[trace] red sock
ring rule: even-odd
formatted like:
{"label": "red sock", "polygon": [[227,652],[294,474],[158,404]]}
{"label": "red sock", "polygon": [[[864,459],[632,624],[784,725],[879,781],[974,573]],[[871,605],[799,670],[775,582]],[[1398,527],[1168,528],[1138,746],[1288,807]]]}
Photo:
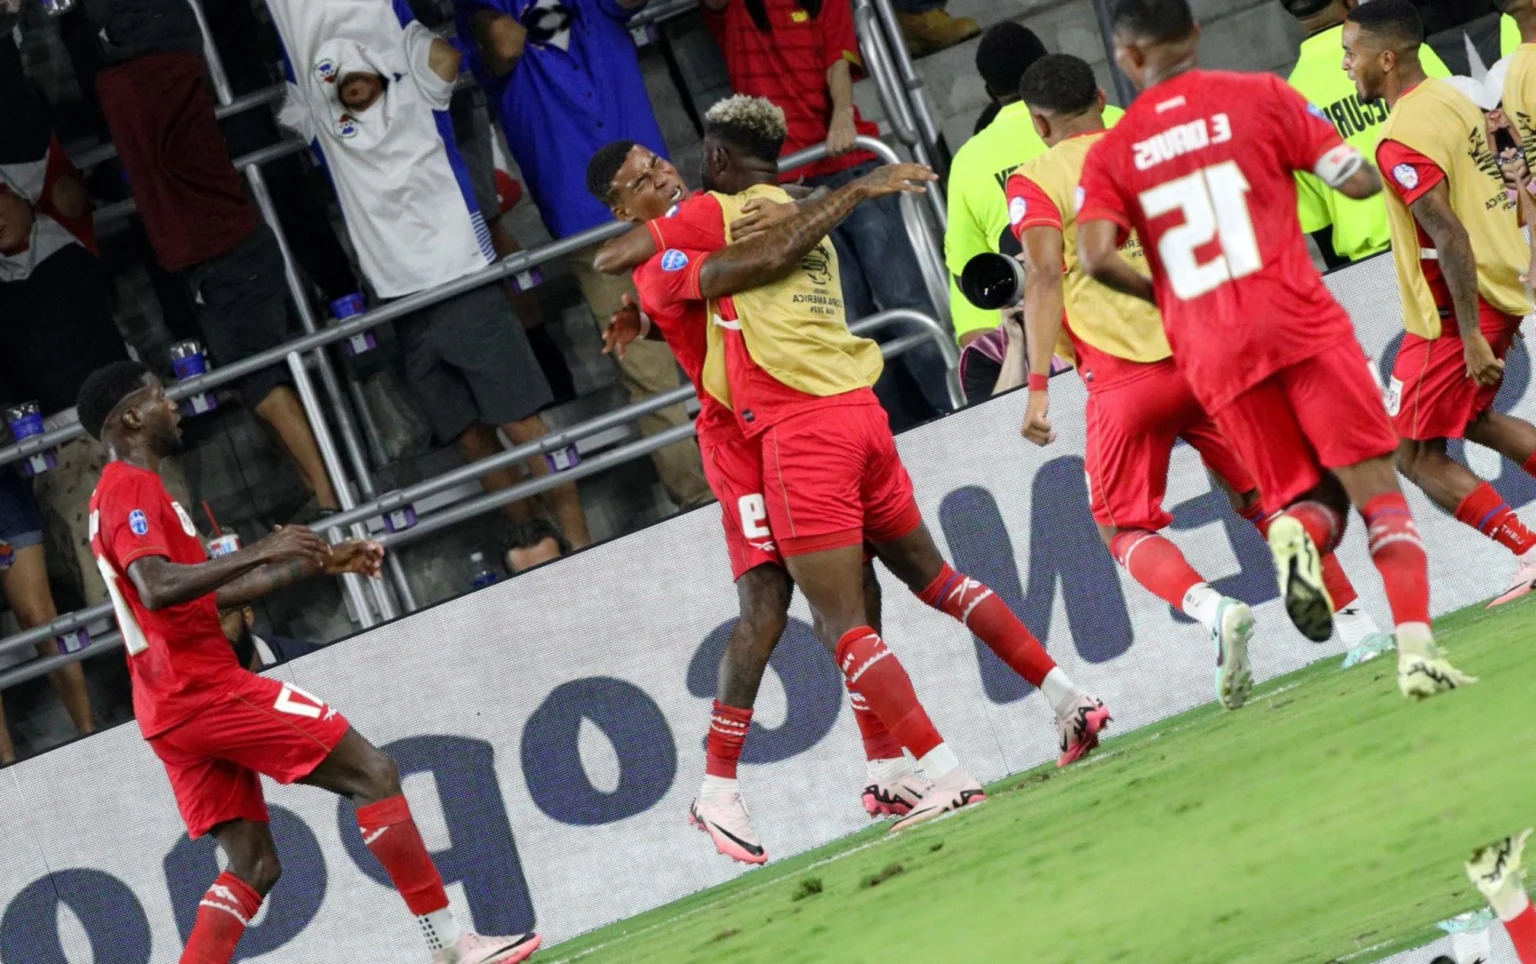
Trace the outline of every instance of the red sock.
{"label": "red sock", "polygon": [[849,688],[862,694],[896,740],[919,758],[943,742],[917,698],[907,673],[880,637],[869,626],[860,626],[845,633],[836,645],[835,658]]}
{"label": "red sock", "polygon": [[420,917],[445,909],[449,903],[443,884],[414,822],[404,795],[397,795],[356,809],[356,816],[365,844],[384,868],[413,915]]}
{"label": "red sock", "polygon": [[901,747],[862,694],[849,683],[847,687],[854,716],[862,737],[867,761],[892,759],[902,755]]}
{"label": "red sock", "polygon": [[1324,586],[1332,600],[1335,611],[1341,610],[1349,606],[1358,599],[1358,594],[1333,553],[1328,551],[1321,559],[1321,570]]}
{"label": "red sock", "polygon": [[1266,515],[1261,504],[1257,501],[1244,508],[1237,510],[1240,516],[1254,525],[1261,535],[1266,537],[1270,522],[1280,513]]}
{"label": "red sock", "polygon": [[1521,555],[1536,545],[1536,536],[1522,524],[1515,513],[1490,485],[1483,481],[1464,498],[1454,511],[1454,517],[1459,521],[1474,528],[1512,551],[1515,555]]}
{"label": "red sock", "polygon": [[[1039,687],[1046,676],[1056,665],[1036,639],[1003,602],[986,586],[955,571],[945,562],[939,573],[918,596],[924,603],[962,622],[1006,664],[1033,685]],[[903,738],[902,743],[915,753],[916,749]]]}
{"label": "red sock", "polygon": [[1284,513],[1301,522],[1320,553],[1326,554],[1332,551],[1342,533],[1343,528],[1341,516],[1331,508],[1321,503],[1313,501],[1302,501],[1288,507]]}
{"label": "red sock", "polygon": [[1536,964],[1536,907],[1528,905],[1520,915],[1513,919],[1504,922],[1505,929],[1518,956],[1521,964]]}
{"label": "red sock", "polygon": [[257,914],[264,898],[241,879],[228,872],[223,872],[200,901],[195,923],[180,960],[180,964],[228,964],[233,958],[236,946],[252,918]]}
{"label": "red sock", "polygon": [[733,707],[714,700],[712,709],[710,726],[706,741],[706,775],[734,779],[737,775],[737,767],[749,729],[753,709]]}
{"label": "red sock", "polygon": [[1369,548],[1373,561],[1381,574],[1395,624],[1399,626],[1405,623],[1429,624],[1427,558],[1417,530],[1403,496],[1396,492],[1376,496],[1368,502],[1361,512],[1368,528]]}
{"label": "red sock", "polygon": [[1119,531],[1112,539],[1109,547],[1113,557],[1138,583],[1177,609],[1183,607],[1185,596],[1191,588],[1206,581],[1187,562],[1179,548],[1165,538],[1149,531],[1132,529]]}
{"label": "red sock", "polygon": [[1536,476],[1536,453],[1533,453],[1522,466],[1527,473],[1533,476]]}

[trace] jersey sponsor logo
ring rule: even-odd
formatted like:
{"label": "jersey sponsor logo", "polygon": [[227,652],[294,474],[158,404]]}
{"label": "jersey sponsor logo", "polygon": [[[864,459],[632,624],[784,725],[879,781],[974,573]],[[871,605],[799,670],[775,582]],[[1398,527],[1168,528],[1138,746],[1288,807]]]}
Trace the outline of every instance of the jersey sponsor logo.
{"label": "jersey sponsor logo", "polygon": [[1212,145],[1224,143],[1232,139],[1230,119],[1226,113],[1218,113],[1208,119],[1200,118],[1174,126],[1134,145],[1134,164],[1138,170],[1147,170],[1159,164]]}
{"label": "jersey sponsor logo", "polygon": [[1392,168],[1392,174],[1394,178],[1404,189],[1412,190],[1418,186],[1419,182],[1418,173],[1412,165],[1407,163],[1399,163]]}
{"label": "jersey sponsor logo", "polygon": [[1017,226],[1024,218],[1027,212],[1027,202],[1025,198],[1021,197],[1015,197],[1010,201],[1009,208],[1010,223]]}
{"label": "jersey sponsor logo", "polygon": [[135,509],[130,512],[128,519],[130,530],[136,535],[141,537],[147,534],[149,527],[146,514],[141,509]]}
{"label": "jersey sponsor logo", "polygon": [[684,269],[689,263],[689,257],[683,252],[676,249],[668,249],[661,258],[660,265],[663,270],[669,272],[674,272]]}
{"label": "jersey sponsor logo", "polygon": [[183,530],[186,535],[193,538],[197,538],[197,533],[196,528],[190,516],[178,502],[172,500],[172,505],[177,515]]}

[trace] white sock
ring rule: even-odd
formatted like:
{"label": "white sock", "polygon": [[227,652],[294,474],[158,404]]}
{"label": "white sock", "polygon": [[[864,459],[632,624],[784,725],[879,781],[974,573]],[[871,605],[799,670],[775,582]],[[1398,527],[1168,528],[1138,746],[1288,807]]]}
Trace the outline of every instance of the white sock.
{"label": "white sock", "polygon": [[445,907],[441,910],[417,917],[429,950],[436,951],[451,948],[456,945],[460,934],[460,930],[450,907]]}
{"label": "white sock", "polygon": [[900,756],[895,758],[871,760],[867,761],[867,769],[869,776],[880,782],[891,782],[910,773],[911,767],[905,756]]}
{"label": "white sock", "polygon": [[739,782],[734,778],[721,777],[705,774],[699,793],[700,798],[717,798],[739,793]]}
{"label": "white sock", "polygon": [[1334,619],[1335,628],[1345,645],[1351,648],[1359,644],[1368,636],[1379,633],[1380,629],[1369,614],[1360,607],[1350,606],[1336,612]]}
{"label": "white sock", "polygon": [[1522,886],[1505,887],[1503,892],[1494,895],[1494,900],[1490,900],[1490,905],[1502,922],[1512,921],[1526,912],[1531,903]]}
{"label": "white sock", "polygon": [[1183,612],[1200,623],[1208,630],[1213,629],[1217,611],[1223,598],[1221,594],[1205,582],[1200,582],[1190,588],[1185,594],[1181,606]]}
{"label": "white sock", "polygon": [[1396,627],[1397,648],[1400,657],[1407,655],[1432,656],[1435,652],[1432,630],[1428,624],[1418,622],[1402,623]]}
{"label": "white sock", "polygon": [[1058,666],[1051,669],[1042,682],[1040,689],[1055,713],[1060,717],[1071,710],[1080,694],[1069,678],[1061,668]]}
{"label": "white sock", "polygon": [[929,779],[935,780],[959,767],[959,761],[946,744],[942,742],[918,759],[918,765]]}

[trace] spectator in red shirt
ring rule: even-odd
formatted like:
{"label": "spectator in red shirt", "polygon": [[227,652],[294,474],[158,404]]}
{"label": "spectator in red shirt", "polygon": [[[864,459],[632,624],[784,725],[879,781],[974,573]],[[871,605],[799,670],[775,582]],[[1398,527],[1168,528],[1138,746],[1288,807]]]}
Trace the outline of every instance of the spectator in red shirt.
{"label": "spectator in red shirt", "polygon": [[[853,148],[856,136],[878,137],[878,126],[862,118],[853,102],[854,70],[863,70],[849,0],[703,0],[735,92],[767,98],[784,110],[788,131],[782,152],[787,155],[824,142],[830,157],[784,173],[784,181],[803,179],[808,186],[835,189],[873,170],[879,163],[871,153]],[[860,206],[831,234],[839,257],[847,315],[850,321],[889,309],[905,308],[934,313],[905,230],[898,198],[893,195]],[[905,366],[889,366],[878,390],[897,427],[949,408],[944,363],[935,345],[902,355]],[[904,367],[918,383],[922,397],[903,398],[892,379]]]}

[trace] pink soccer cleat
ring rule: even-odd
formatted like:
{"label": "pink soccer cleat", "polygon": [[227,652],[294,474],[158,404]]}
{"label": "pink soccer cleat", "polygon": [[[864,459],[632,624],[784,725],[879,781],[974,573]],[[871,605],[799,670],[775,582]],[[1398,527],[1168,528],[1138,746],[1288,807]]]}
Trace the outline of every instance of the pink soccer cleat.
{"label": "pink soccer cleat", "polygon": [[1517,558],[1517,567],[1510,585],[1486,606],[1490,609],[1518,599],[1536,589],[1536,550],[1530,550]]}
{"label": "pink soccer cleat", "polygon": [[1083,692],[1069,712],[1058,717],[1058,725],[1061,753],[1057,761],[1057,767],[1064,767],[1086,756],[1099,746],[1098,735],[1112,719],[1108,709],[1095,697]]}
{"label": "pink soccer cleat", "polygon": [[[863,790],[862,801],[864,808],[871,818],[894,816],[905,816],[931,790],[932,782],[914,772],[903,759],[898,761],[870,761],[867,771],[867,783]],[[877,762],[883,764],[889,762],[902,764],[899,773],[888,775],[877,772],[885,767],[876,767]]]}
{"label": "pink soccer cleat", "polygon": [[494,937],[478,935],[472,932],[462,932],[452,948],[437,951],[433,953],[433,964],[517,964],[528,959],[539,947],[542,938],[533,933],[508,937]]}
{"label": "pink soccer cleat", "polygon": [[927,793],[900,819],[890,825],[889,831],[898,831],[938,817],[949,812],[984,802],[986,798],[984,789],[959,766],[953,769],[932,782]]}
{"label": "pink soccer cleat", "polygon": [[764,864],[768,857],[750,823],[749,814],[739,791],[715,796],[699,796],[692,803],[689,815],[691,825],[709,834],[719,852],[737,861],[749,864]]}

